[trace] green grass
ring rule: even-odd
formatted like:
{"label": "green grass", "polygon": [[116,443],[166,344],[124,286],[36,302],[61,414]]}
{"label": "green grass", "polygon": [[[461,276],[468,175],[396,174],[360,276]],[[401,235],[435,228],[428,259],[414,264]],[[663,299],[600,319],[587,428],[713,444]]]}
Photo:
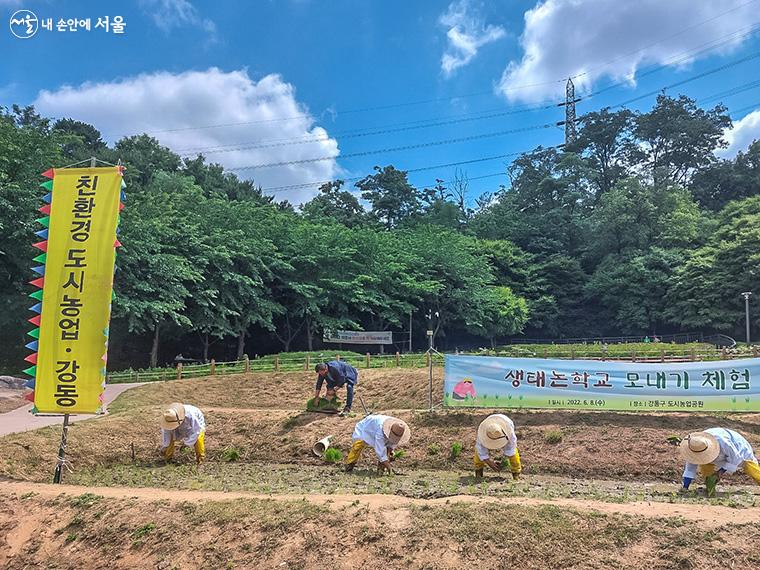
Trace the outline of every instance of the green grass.
{"label": "green grass", "polygon": [[234,462],[239,460],[241,456],[241,452],[237,448],[233,447],[226,447],[222,452],[221,457],[223,461],[228,462]]}

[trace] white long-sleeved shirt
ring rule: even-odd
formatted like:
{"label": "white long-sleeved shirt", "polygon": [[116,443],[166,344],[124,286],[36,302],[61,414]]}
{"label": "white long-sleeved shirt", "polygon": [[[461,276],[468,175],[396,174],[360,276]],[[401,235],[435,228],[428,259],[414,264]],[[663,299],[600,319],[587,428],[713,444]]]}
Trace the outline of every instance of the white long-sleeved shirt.
{"label": "white long-sleeved shirt", "polygon": [[379,461],[383,462],[388,460],[387,448],[393,449],[394,447],[385,436],[383,430],[383,423],[391,417],[384,415],[374,414],[368,416],[357,423],[354,429],[352,436],[353,441],[360,440],[373,447]]}
{"label": "white long-sleeved shirt", "polygon": [[195,444],[201,433],[205,431],[205,420],[201,410],[194,406],[190,405],[184,405],[185,411],[185,418],[176,430],[168,430],[161,428],[163,442],[162,443],[162,449],[168,448],[173,438],[176,441],[180,441],[187,446],[191,446]]}
{"label": "white long-sleeved shirt", "polygon": [[[514,423],[510,418],[503,414],[494,414],[494,416],[504,419],[512,429],[511,430],[511,435],[508,439],[507,443],[501,450],[504,456],[509,457],[513,457],[516,451],[517,441],[516,435],[514,429]],[[489,459],[489,450],[479,442],[476,435],[476,450],[481,461]]]}
{"label": "white long-sleeved shirt", "polygon": [[[719,469],[723,469],[729,473],[733,473],[743,465],[745,461],[757,462],[753,449],[747,440],[738,433],[732,430],[721,428],[711,428],[704,431],[715,436],[718,441],[720,449],[719,455],[712,463]],[[683,475],[683,477],[692,479],[696,478],[699,466],[691,463],[686,463]]]}

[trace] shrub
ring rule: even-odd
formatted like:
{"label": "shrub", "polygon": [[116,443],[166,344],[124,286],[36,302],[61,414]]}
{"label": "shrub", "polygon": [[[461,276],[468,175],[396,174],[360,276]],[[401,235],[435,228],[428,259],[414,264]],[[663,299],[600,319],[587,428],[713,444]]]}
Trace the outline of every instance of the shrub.
{"label": "shrub", "polygon": [[461,443],[459,442],[454,442],[451,446],[451,459],[455,459],[461,454],[463,447]]}
{"label": "shrub", "polygon": [[557,444],[561,442],[563,438],[563,432],[560,430],[550,430],[544,433],[544,441],[549,444]]}

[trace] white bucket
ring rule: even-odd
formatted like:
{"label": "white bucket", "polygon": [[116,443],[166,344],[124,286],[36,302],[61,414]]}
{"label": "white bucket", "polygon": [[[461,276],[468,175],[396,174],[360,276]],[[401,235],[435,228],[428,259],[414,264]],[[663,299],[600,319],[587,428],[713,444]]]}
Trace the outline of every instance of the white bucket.
{"label": "white bucket", "polygon": [[313,446],[312,449],[313,454],[317,457],[322,457],[329,446],[331,441],[335,436],[328,436],[316,442]]}

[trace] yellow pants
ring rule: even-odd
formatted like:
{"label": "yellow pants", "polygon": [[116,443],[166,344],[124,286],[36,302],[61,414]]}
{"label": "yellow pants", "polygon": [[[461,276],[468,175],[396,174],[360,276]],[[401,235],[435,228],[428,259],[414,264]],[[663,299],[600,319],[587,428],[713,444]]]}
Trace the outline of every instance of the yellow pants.
{"label": "yellow pants", "polygon": [[357,440],[353,442],[353,443],[350,451],[345,461],[346,466],[347,465],[356,463],[360,458],[363,450],[368,445],[362,440]]}
{"label": "yellow pants", "polygon": [[[760,467],[757,462],[745,461],[742,467],[745,473],[751,477],[756,482],[760,485]],[[706,477],[714,473],[716,469],[716,465],[712,464],[699,465],[699,473]]]}
{"label": "yellow pants", "polygon": [[[195,451],[197,464],[201,464],[205,458],[205,440],[204,442],[205,431],[200,433],[194,445],[194,449]],[[173,457],[175,449],[176,442],[173,438],[167,448],[162,451],[164,459],[169,460]]]}
{"label": "yellow pants", "polygon": [[[521,474],[521,462],[519,452],[516,447],[514,455],[508,458],[510,465],[511,471],[512,473]],[[478,454],[476,450],[474,457],[474,463],[475,469],[482,469],[486,465],[485,462],[480,459]]]}

